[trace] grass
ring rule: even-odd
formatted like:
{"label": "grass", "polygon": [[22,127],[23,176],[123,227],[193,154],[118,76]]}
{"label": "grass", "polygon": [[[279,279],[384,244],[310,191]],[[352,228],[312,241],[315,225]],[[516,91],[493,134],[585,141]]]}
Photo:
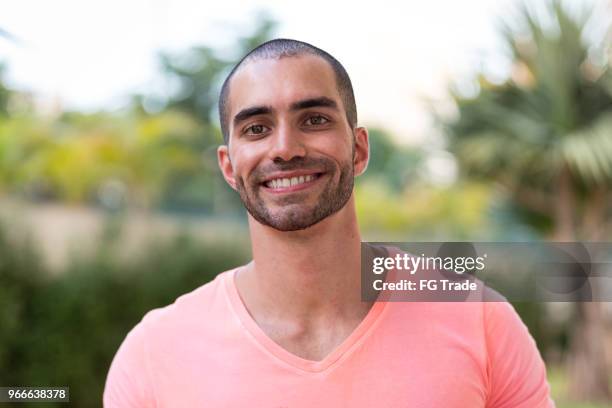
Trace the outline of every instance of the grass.
{"label": "grass", "polygon": [[567,398],[567,377],[564,369],[557,367],[553,367],[548,370],[548,378],[551,388],[551,393],[557,408],[608,408],[612,407],[612,401],[609,403],[591,403],[573,402]]}

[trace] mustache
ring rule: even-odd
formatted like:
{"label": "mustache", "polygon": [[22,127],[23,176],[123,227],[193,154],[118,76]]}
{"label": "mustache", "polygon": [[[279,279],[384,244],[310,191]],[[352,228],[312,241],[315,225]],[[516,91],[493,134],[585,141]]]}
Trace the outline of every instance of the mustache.
{"label": "mustache", "polygon": [[275,162],[257,167],[251,174],[251,179],[256,184],[263,182],[269,173],[281,171],[304,170],[315,170],[318,172],[330,172],[334,170],[335,166],[332,160],[325,158],[315,158],[295,157],[287,161],[275,161]]}

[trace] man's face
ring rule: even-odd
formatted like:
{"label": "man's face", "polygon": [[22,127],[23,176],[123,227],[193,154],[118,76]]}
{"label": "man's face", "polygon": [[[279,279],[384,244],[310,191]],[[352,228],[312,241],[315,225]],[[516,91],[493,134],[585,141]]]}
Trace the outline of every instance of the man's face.
{"label": "man's face", "polygon": [[[238,192],[249,213],[260,223],[282,231],[300,230],[315,224],[340,210],[351,197],[356,164],[360,173],[367,162],[367,132],[359,128],[360,138],[357,155],[355,133],[347,121],[343,104],[339,95],[333,70],[321,57],[305,56],[260,60],[248,63],[239,69],[231,81],[229,99],[229,122],[230,138],[229,147],[223,146],[219,149],[219,163],[226,179]],[[363,165],[363,142],[364,137],[366,151]]]}

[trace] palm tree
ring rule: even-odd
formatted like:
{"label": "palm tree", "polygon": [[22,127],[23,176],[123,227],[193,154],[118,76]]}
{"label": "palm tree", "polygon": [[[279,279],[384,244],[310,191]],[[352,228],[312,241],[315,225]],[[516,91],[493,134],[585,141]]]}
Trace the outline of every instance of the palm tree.
{"label": "palm tree", "polygon": [[[560,241],[595,241],[610,237],[612,192],[612,74],[607,63],[606,34],[587,43],[585,34],[596,16],[591,9],[572,14],[559,0],[546,1],[547,17],[545,21],[537,17],[535,11],[524,4],[519,7],[518,19],[506,22],[502,28],[503,38],[509,49],[512,65],[511,77],[501,84],[488,81],[483,73],[478,75],[479,93],[473,98],[464,97],[453,91],[453,96],[460,114],[454,122],[444,121],[452,149],[465,176],[493,181],[501,185],[528,222],[540,230],[545,237]],[[610,401],[608,369],[605,364],[604,323],[601,304],[596,302],[576,303],[577,316],[573,329],[569,354],[570,393],[577,399]]]}

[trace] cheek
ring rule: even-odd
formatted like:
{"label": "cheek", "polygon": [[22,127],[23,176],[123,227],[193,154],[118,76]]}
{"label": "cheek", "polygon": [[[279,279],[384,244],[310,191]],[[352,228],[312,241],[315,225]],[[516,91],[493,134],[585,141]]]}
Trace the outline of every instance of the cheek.
{"label": "cheek", "polygon": [[232,155],[231,153],[234,175],[245,178],[257,165],[261,158],[261,154],[256,146],[238,146],[234,149],[232,149]]}
{"label": "cheek", "polygon": [[344,158],[351,156],[353,139],[354,135],[350,134],[347,135],[344,131],[335,130],[328,132],[323,132],[317,135],[308,135],[307,139],[308,141],[308,146],[313,150],[331,157],[335,157],[344,161]]}
{"label": "cheek", "polygon": [[328,139],[325,144],[321,146],[320,152],[326,155],[327,157],[334,158],[337,163],[344,166],[347,162],[352,162],[353,158],[352,141],[350,140],[344,140],[340,143],[337,138],[335,139]]}

